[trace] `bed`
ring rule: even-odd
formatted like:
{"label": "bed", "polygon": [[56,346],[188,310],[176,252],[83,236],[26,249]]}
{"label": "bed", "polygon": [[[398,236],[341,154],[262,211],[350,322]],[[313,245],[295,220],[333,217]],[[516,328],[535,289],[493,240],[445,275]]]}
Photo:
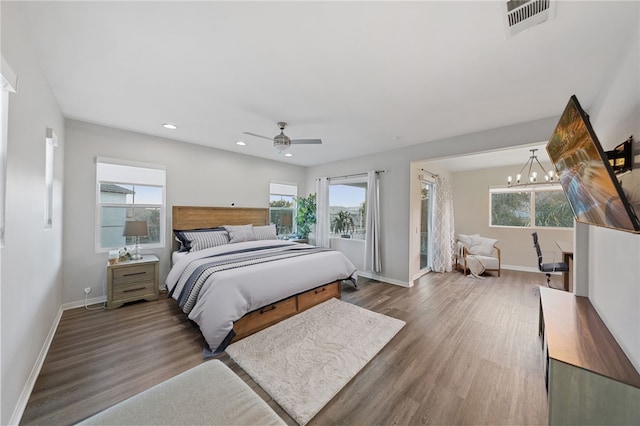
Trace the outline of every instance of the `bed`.
{"label": "bed", "polygon": [[173,264],[166,281],[169,296],[176,300],[180,307],[199,328],[207,344],[206,354],[215,355],[224,351],[227,345],[333,297],[341,298],[341,281],[346,280],[356,281],[356,267],[341,253],[333,250],[277,239],[273,225],[269,225],[269,210],[260,208],[206,207],[174,206],[172,220],[174,233],[181,243],[174,241]]}

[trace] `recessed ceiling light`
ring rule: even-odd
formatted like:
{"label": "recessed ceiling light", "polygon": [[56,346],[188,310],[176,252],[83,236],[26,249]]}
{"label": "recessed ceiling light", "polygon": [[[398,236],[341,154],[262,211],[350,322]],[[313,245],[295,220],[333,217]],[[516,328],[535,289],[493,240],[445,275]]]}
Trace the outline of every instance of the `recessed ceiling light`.
{"label": "recessed ceiling light", "polygon": [[242,146],[244,146],[247,144],[243,141],[238,141],[237,140],[236,145]]}
{"label": "recessed ceiling light", "polygon": [[287,157],[291,157],[294,155],[290,153],[286,153],[285,156]]}
{"label": "recessed ceiling light", "polygon": [[178,126],[174,124],[168,123],[164,123],[163,126],[164,128],[174,130],[178,128]]}

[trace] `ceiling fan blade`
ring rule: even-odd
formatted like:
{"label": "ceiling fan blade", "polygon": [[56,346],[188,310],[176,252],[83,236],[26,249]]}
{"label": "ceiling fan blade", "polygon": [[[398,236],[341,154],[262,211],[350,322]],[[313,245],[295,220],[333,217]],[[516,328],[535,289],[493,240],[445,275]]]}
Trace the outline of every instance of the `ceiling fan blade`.
{"label": "ceiling fan blade", "polygon": [[273,139],[272,137],[268,137],[261,135],[249,132],[243,132],[244,134],[265,139],[272,141],[273,141]]}
{"label": "ceiling fan blade", "polygon": [[320,139],[292,139],[291,142],[291,144],[322,144],[322,140]]}

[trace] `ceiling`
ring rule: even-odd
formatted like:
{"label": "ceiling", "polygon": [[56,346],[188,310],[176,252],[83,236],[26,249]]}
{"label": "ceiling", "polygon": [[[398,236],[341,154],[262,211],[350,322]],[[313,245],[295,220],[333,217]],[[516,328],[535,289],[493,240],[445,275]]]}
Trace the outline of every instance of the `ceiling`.
{"label": "ceiling", "polygon": [[[584,107],[588,109],[630,41],[638,24],[638,2],[556,2],[554,19],[509,38],[505,37],[500,4],[496,2],[176,2],[20,2],[19,6],[44,70],[65,117],[305,166],[321,164],[517,123],[559,115],[571,94],[576,94]],[[289,123],[285,133],[292,138],[322,138],[323,145],[292,146],[290,159],[274,151],[269,141],[242,134],[246,131],[275,137],[279,120]],[[162,123],[177,123],[178,130],[163,129]],[[243,148],[235,144],[239,139],[247,143]]]}
{"label": "ceiling", "polygon": [[535,155],[542,164],[551,163],[546,148],[546,143],[540,143],[520,146],[507,149],[494,150],[453,157],[441,158],[424,162],[424,167],[428,168],[430,163],[437,162],[439,168],[453,173],[473,170],[497,168],[507,166],[515,166],[514,175],[530,158],[532,154],[531,150],[536,149]]}

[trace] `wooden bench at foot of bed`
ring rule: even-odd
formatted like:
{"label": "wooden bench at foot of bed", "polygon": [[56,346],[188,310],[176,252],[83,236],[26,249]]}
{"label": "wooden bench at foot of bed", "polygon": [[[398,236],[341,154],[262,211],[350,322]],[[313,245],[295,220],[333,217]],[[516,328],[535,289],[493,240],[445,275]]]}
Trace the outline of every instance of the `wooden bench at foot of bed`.
{"label": "wooden bench at foot of bed", "polygon": [[257,332],[327,300],[333,297],[341,299],[341,281],[335,281],[335,282],[318,287],[271,304],[247,314],[233,324],[236,335],[231,341],[234,342]]}
{"label": "wooden bench at foot of bed", "polygon": [[286,425],[267,403],[228,367],[219,360],[210,360],[192,368],[123,401],[79,423],[81,425],[256,425]]}

